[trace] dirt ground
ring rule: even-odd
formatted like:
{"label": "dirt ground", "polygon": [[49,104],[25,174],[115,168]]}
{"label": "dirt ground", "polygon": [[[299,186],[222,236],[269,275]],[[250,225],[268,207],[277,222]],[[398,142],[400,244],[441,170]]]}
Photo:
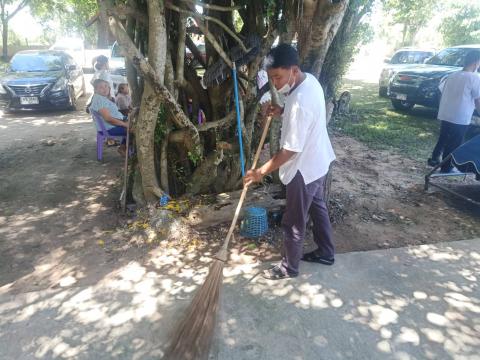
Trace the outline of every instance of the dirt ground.
{"label": "dirt ground", "polygon": [[[113,269],[134,259],[141,260],[158,243],[133,239],[132,222],[119,214],[118,202],[122,161],[113,147],[106,149],[104,163],[96,162],[95,131],[89,117],[83,110],[73,112],[56,112],[0,115],[0,294],[25,292],[61,286],[79,286],[95,283]],[[387,151],[372,151],[357,141],[335,133],[332,137],[338,160],[334,166],[331,196],[331,207],[336,245],[339,252],[357,251],[472,238],[480,236],[480,209],[436,191],[425,193],[423,189],[423,176],[426,170],[422,164]],[[264,260],[277,259],[281,233],[278,226],[257,243],[237,236],[234,252],[261,256]],[[195,231],[194,243],[184,243],[188,251],[204,251],[204,247],[217,246],[225,234],[226,225],[205,231]],[[79,109],[83,109],[85,98],[80,103]]]}
{"label": "dirt ground", "polygon": [[[120,262],[119,257],[112,258],[99,244],[106,233],[118,226],[117,210],[118,186],[122,163],[122,159],[113,148],[106,149],[103,163],[97,162],[94,124],[84,110],[73,112],[65,111],[33,113],[1,114],[0,122],[0,294],[31,291],[59,286],[61,282],[95,282]],[[82,98],[78,109],[84,109],[86,98]]]}
{"label": "dirt ground", "polygon": [[[389,151],[371,150],[363,144],[350,137],[337,133],[331,135],[337,158],[332,168],[332,179],[329,206],[333,227],[336,250],[340,253],[398,247],[475,238],[480,235],[480,208],[432,187],[428,191],[424,191],[424,176],[430,169],[424,164]],[[278,227],[274,227],[259,242],[255,243],[248,239],[238,238],[241,251],[268,260],[278,260],[281,249],[282,230]],[[467,179],[440,181],[463,194],[480,201],[479,183],[469,176]],[[305,246],[308,250],[315,248],[311,231],[307,233]]]}
{"label": "dirt ground", "polygon": [[[480,209],[466,202],[452,197],[433,188],[426,193],[423,188],[424,175],[430,170],[423,164],[387,151],[372,151],[359,142],[347,137],[336,134],[334,138],[334,145],[337,157],[337,161],[333,168],[333,176],[331,192],[331,208],[335,219],[336,211],[340,216],[334,227],[338,251],[343,252],[405,246],[473,238],[480,234]],[[479,184],[467,179],[465,184],[456,182],[453,186],[480,201]]]}

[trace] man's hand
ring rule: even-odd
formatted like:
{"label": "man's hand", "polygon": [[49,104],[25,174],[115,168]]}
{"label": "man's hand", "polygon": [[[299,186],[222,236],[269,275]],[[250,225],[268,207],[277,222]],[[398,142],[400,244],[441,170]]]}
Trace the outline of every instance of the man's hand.
{"label": "man's hand", "polygon": [[253,169],[255,170],[250,170],[246,173],[244,178],[243,181],[244,186],[248,186],[255,182],[261,182],[263,177],[263,176],[261,173],[260,169]]}
{"label": "man's hand", "polygon": [[278,117],[283,113],[283,107],[281,107],[277,105],[272,104],[268,107],[267,111],[267,115],[269,116]]}

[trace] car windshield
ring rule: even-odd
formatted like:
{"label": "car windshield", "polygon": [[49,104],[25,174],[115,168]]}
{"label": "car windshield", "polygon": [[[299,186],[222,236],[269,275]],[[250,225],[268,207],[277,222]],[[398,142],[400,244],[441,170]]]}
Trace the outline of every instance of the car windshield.
{"label": "car windshield", "polygon": [[112,51],[111,57],[124,57],[124,54],[121,48],[118,44],[119,43],[114,43],[112,50]]}
{"label": "car windshield", "polygon": [[57,71],[63,69],[63,63],[61,57],[57,55],[49,54],[16,54],[12,59],[10,65],[10,70],[14,72],[26,72],[49,71]]}
{"label": "car windshield", "polygon": [[432,52],[422,51],[398,51],[392,58],[390,62],[392,64],[406,64],[423,63],[425,59],[426,59],[433,55],[433,53]]}
{"label": "car windshield", "polygon": [[462,67],[464,62],[465,56],[468,52],[475,49],[457,48],[449,48],[441,51],[433,57],[427,61],[427,64],[434,65],[453,66],[458,67]]}
{"label": "car windshield", "polygon": [[78,47],[60,46],[62,45],[57,46],[57,45],[51,48],[52,50],[63,51],[82,51],[82,48]]}

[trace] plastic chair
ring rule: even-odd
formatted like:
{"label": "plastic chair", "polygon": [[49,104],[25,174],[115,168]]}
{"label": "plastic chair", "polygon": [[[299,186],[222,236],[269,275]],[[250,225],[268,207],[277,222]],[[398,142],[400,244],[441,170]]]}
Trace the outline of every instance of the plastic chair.
{"label": "plastic chair", "polygon": [[116,136],[110,135],[104,125],[103,119],[99,113],[95,111],[90,110],[92,118],[97,125],[97,132],[97,160],[102,162],[103,156],[103,146],[105,142],[110,139],[122,141],[126,138],[123,136]]}

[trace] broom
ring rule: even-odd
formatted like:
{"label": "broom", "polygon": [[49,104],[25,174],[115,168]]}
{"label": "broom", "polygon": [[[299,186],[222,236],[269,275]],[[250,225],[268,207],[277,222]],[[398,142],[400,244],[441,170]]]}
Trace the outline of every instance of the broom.
{"label": "broom", "polygon": [[127,190],[128,165],[129,150],[130,135],[129,137],[130,129],[129,123],[127,123],[126,133],[126,150],[124,162],[124,178],[122,192],[120,197],[121,207],[121,208],[124,213],[126,212]]}
{"label": "broom", "polygon": [[[163,358],[167,360],[200,360],[207,359],[215,325],[216,314],[219,307],[219,295],[223,277],[223,268],[228,256],[228,246],[238,219],[248,188],[247,184],[243,189],[229,230],[221,248],[217,253],[204,283],[196,293],[187,311],[185,316],[178,326],[173,334],[172,341]],[[268,116],[264,126],[263,132],[255,155],[251,169],[255,169],[257,163],[273,116]]]}

